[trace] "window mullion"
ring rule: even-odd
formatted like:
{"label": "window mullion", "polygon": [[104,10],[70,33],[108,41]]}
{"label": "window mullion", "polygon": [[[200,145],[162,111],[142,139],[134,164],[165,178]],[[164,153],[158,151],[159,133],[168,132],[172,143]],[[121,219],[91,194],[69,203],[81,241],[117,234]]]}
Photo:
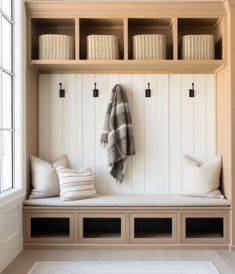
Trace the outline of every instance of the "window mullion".
{"label": "window mullion", "polygon": [[0,131],[9,131],[14,132],[15,131],[14,128],[9,129],[11,128],[0,128]]}
{"label": "window mullion", "polygon": [[1,10],[1,15],[12,25],[15,23],[2,11]]}
{"label": "window mullion", "polygon": [[9,71],[2,67],[0,67],[1,70],[7,74],[11,76],[14,76],[14,73]]}
{"label": "window mullion", "polygon": [[12,119],[11,122],[11,128],[13,129],[11,132],[11,139],[12,151],[11,149],[12,155],[12,188],[16,187],[15,186],[15,134],[14,130],[15,126],[15,84],[14,80],[15,64],[15,43],[14,39],[15,35],[14,23],[13,22],[14,18],[13,11],[13,1],[11,0],[11,19],[12,17],[11,24],[12,24],[11,29],[11,56],[12,54],[11,61],[11,73],[12,71],[11,80],[11,98],[12,102],[11,107],[12,105],[11,114]]}
{"label": "window mullion", "polygon": [[[2,158],[3,144],[3,140],[2,136],[3,132],[4,131],[0,130],[0,193],[2,192],[3,188],[2,175],[3,177],[2,172]],[[0,70],[0,126],[1,128],[3,124],[2,121],[3,114],[2,99],[2,73]]]}
{"label": "window mullion", "polygon": [[[14,117],[15,113],[15,108],[14,77],[14,43],[14,18],[13,11],[14,7],[12,2],[11,7],[11,14],[9,9],[4,10],[0,7],[0,70],[0,194],[5,191],[9,190],[15,187],[14,181],[15,173],[14,171],[15,167],[15,131],[14,129],[15,125],[15,121]],[[3,96],[8,96],[5,98],[9,103],[9,107],[11,103],[11,120],[8,112],[4,112],[6,116],[8,123],[5,119],[3,123],[3,101],[4,103]],[[8,59],[8,55],[6,55],[3,63],[3,42],[9,41],[9,46],[11,42],[11,52],[6,51],[8,44],[5,44],[4,50],[9,54],[9,58],[11,58],[11,65],[10,63],[10,59]],[[11,88],[9,88],[9,93],[2,93],[3,84],[8,88],[10,84],[5,84],[10,82],[11,80]],[[4,31],[9,31],[3,35],[3,23],[4,25]],[[3,37],[8,37],[6,41],[3,41]],[[8,97],[11,92],[11,96],[8,101]],[[4,84],[3,81],[3,72],[4,74]],[[3,127],[5,124],[7,128]],[[10,37],[5,35],[9,34]],[[3,166],[4,168],[4,175],[3,172]],[[7,13],[6,15],[5,10]]]}

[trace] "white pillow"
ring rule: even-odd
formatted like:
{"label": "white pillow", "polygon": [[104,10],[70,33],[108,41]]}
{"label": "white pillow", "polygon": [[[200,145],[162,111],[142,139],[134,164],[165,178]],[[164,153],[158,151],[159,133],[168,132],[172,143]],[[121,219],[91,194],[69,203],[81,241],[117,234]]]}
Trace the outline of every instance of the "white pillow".
{"label": "white pillow", "polygon": [[32,190],[29,198],[32,199],[43,198],[50,197],[59,196],[60,191],[59,186],[59,181],[57,173],[55,169],[58,165],[66,167],[68,167],[68,160],[66,155],[63,155],[52,164],[39,158],[32,155],[30,157],[31,170],[32,188]]}
{"label": "white pillow", "polygon": [[222,156],[217,156],[211,160],[201,165],[201,166],[196,162],[189,157],[184,155],[183,164],[183,189],[182,194],[187,195],[196,196],[209,197],[224,198],[219,189],[220,185],[220,181],[222,162]]}
{"label": "white pillow", "polygon": [[90,168],[84,168],[78,171],[62,167],[63,166],[57,166],[56,170],[58,174],[60,187],[60,196],[63,201],[76,200],[88,198],[92,197],[96,195],[96,191],[95,186],[94,179]]}

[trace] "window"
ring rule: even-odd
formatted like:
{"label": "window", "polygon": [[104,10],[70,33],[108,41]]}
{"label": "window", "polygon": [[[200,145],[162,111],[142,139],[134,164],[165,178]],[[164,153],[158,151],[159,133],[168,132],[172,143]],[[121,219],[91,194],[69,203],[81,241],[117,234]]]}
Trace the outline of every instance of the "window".
{"label": "window", "polygon": [[14,67],[13,40],[13,33],[14,29],[13,16],[13,6],[11,0],[0,0],[1,4],[0,13],[1,13],[0,24],[0,193],[4,192],[10,189],[14,188],[14,137],[15,132],[14,127]]}

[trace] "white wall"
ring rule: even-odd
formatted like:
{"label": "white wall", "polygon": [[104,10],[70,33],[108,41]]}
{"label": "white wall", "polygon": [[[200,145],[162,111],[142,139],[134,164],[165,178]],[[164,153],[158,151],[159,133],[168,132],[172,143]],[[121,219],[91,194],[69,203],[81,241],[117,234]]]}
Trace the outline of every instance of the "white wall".
{"label": "white wall", "polygon": [[[182,155],[187,154],[202,163],[215,154],[215,91],[213,75],[159,75],[95,74],[67,74],[61,75],[54,74],[50,75],[40,75],[39,82],[39,153],[42,158],[49,161],[53,161],[62,154],[68,154],[71,167],[77,169],[87,165],[93,168],[96,179],[96,186],[99,193],[180,193],[182,185]],[[107,152],[101,147],[99,142],[109,97],[112,87],[117,83],[122,84],[126,90],[131,108],[136,148],[136,155],[129,158],[127,172],[125,180],[121,185],[115,182],[108,172]],[[66,98],[59,98],[58,90],[61,81],[66,91]],[[149,81],[151,85],[152,93],[152,98],[145,98],[145,89]],[[188,93],[193,81],[195,85],[196,94],[195,98],[189,98]],[[93,98],[92,92],[95,81],[99,90],[99,98]]]}
{"label": "white wall", "polygon": [[9,198],[9,201],[5,204],[0,205],[0,272],[19,254],[22,249],[23,244],[22,231],[22,202],[25,196],[21,194],[18,198],[14,197],[14,199]]}
{"label": "white wall", "polygon": [[26,112],[25,104],[26,100],[25,91],[26,52],[26,17],[24,7],[24,1],[14,1],[15,14],[14,12],[15,36],[14,38],[15,42],[14,52],[15,56],[15,65],[14,69],[15,75],[15,147],[15,159],[16,163],[15,174],[15,182],[14,180],[15,190],[1,194],[0,199],[0,272],[20,253],[23,248],[22,213],[22,205],[25,198],[25,169],[26,171],[25,149],[26,145],[25,134],[26,129],[25,124],[25,110]]}

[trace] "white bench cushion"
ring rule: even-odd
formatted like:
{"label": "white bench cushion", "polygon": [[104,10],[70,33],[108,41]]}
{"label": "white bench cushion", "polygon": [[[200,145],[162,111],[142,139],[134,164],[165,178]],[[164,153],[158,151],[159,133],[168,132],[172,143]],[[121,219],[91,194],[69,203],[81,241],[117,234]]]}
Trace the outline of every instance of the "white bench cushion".
{"label": "white bench cushion", "polygon": [[96,197],[82,200],[70,201],[63,201],[58,197],[27,200],[23,201],[25,206],[44,206],[67,207],[90,207],[94,206],[103,207],[192,207],[200,207],[223,206],[229,206],[230,202],[226,199],[211,198],[197,197],[178,195],[165,194],[163,195],[129,195],[123,194],[121,195],[100,195]]}

